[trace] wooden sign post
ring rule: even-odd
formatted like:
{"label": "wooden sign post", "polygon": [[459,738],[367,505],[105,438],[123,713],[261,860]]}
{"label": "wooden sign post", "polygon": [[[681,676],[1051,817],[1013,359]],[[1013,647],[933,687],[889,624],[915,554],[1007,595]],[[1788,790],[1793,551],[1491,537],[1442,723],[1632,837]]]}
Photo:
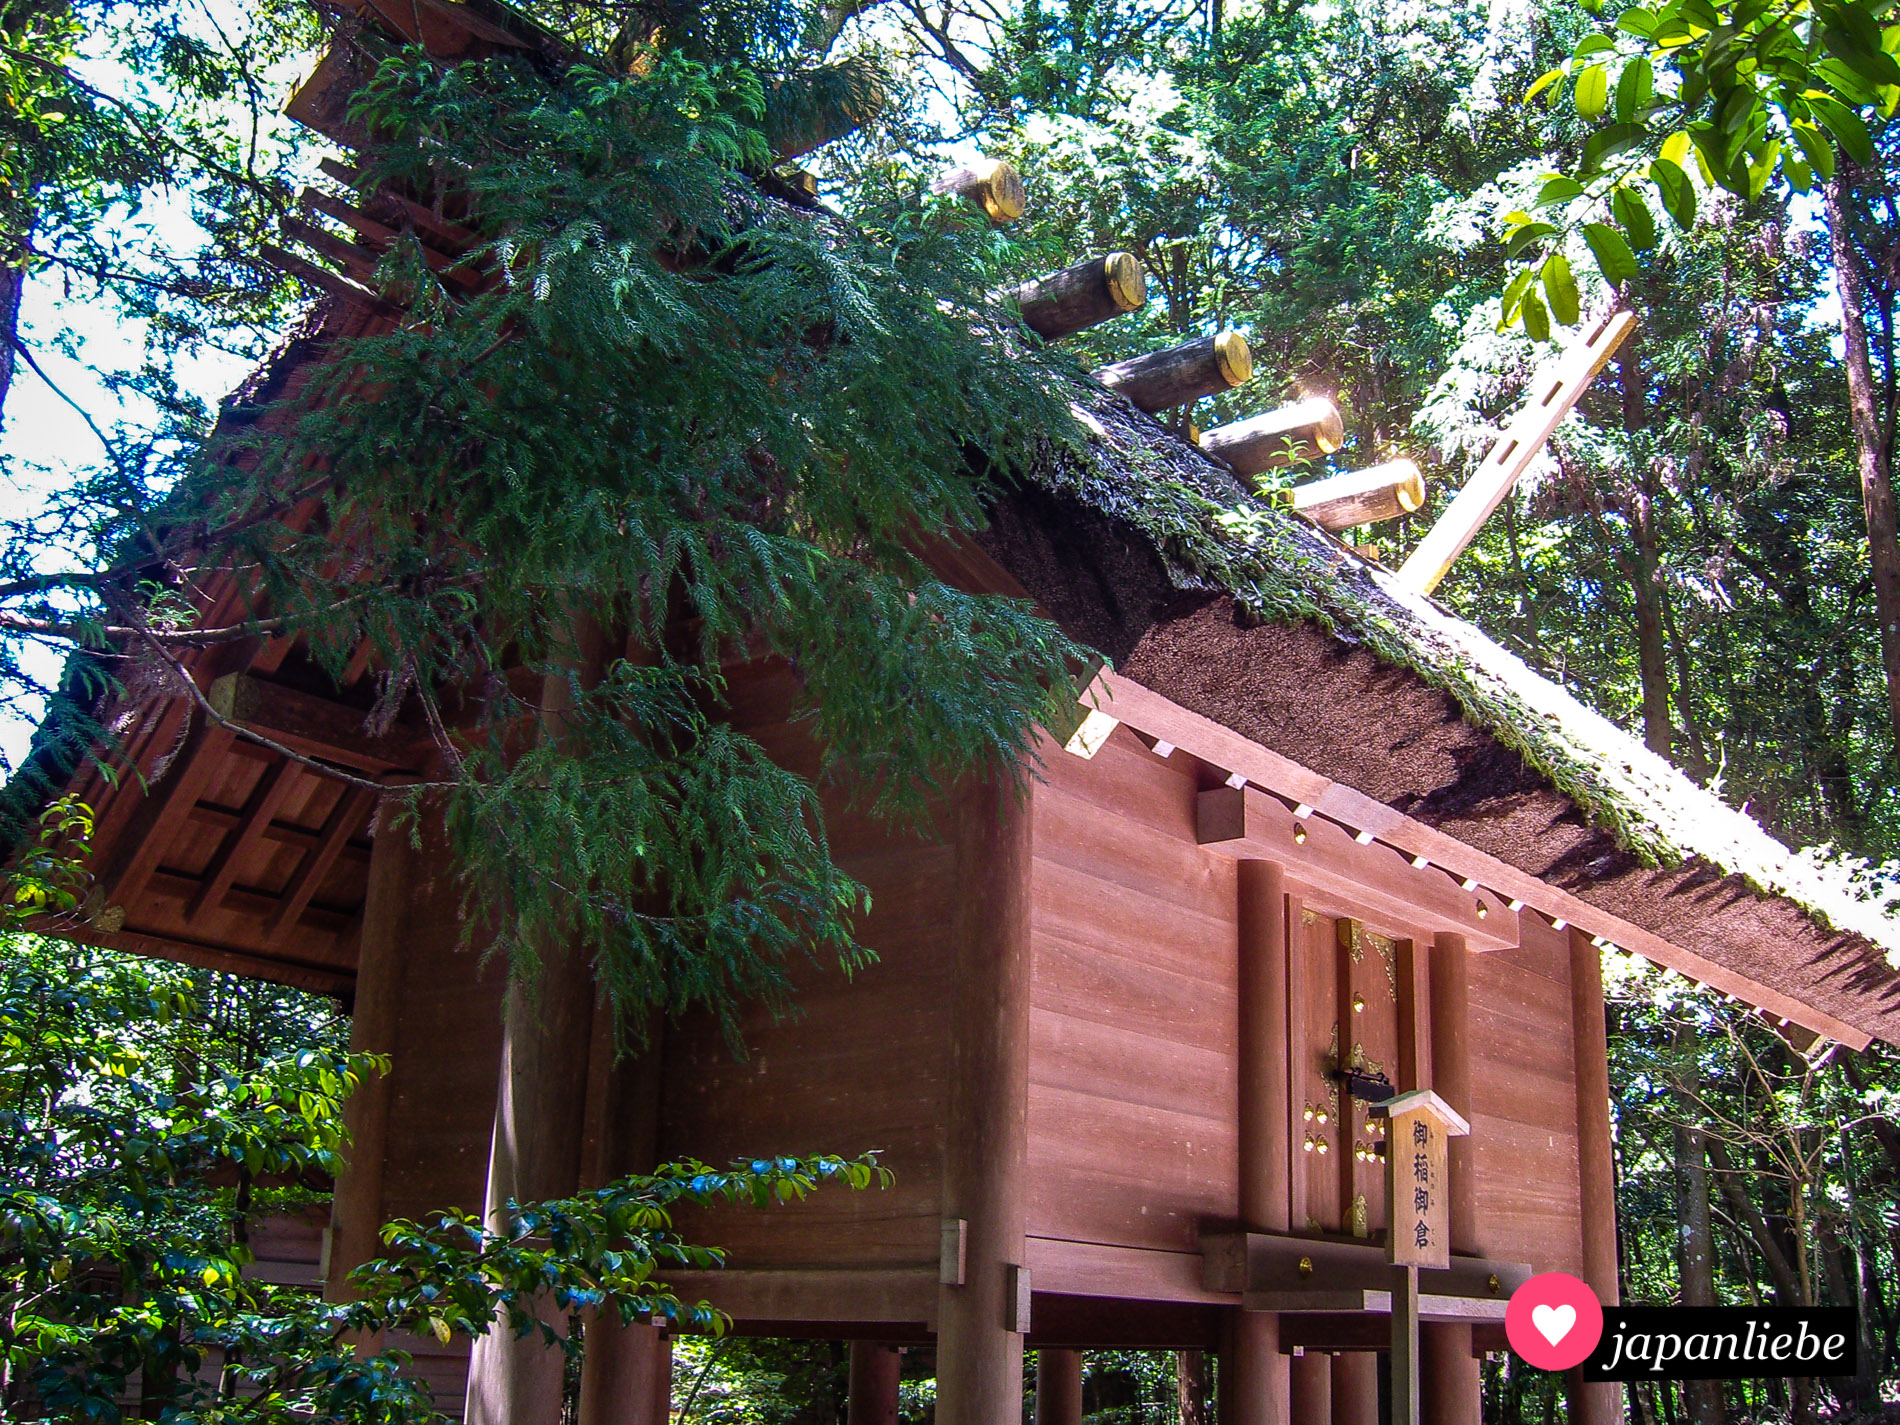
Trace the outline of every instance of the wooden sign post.
{"label": "wooden sign post", "polygon": [[1418,1425],[1422,1417],[1419,1362],[1418,1269],[1450,1267],[1449,1186],[1447,1175],[1447,1145],[1450,1137],[1468,1135],[1469,1124],[1436,1094],[1425,1089],[1407,1092],[1374,1107],[1373,1112],[1387,1117],[1387,1188],[1388,1216],[1387,1259],[1393,1266],[1391,1318],[1391,1392],[1393,1425]]}

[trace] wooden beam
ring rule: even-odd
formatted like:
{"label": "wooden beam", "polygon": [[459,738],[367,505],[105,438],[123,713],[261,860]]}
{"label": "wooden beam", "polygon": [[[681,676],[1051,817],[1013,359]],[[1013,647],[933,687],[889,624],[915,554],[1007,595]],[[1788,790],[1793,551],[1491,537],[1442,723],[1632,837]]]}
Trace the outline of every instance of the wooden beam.
{"label": "wooden beam", "polygon": [[283,684],[266,682],[241,672],[218,678],[207,691],[207,699],[220,717],[302,754],[377,774],[417,769],[419,762],[414,739],[394,734],[373,737],[365,730],[366,712]]}
{"label": "wooden beam", "polygon": [[318,846],[305,856],[284,890],[282,903],[266,923],[265,935],[272,938],[286,925],[294,925],[302,915],[334,864],[346,840],[362,827],[376,798],[376,793],[364,787],[350,787],[341,794],[322,827]]}
{"label": "wooden beam", "polygon": [[1116,251],[1099,258],[1091,258],[1016,288],[1010,295],[1019,305],[1024,323],[1045,340],[1052,342],[1142,307],[1147,301],[1146,273],[1139,261],[1131,253]]}
{"label": "wooden beam", "polygon": [[1495,508],[1501,502],[1599,372],[1635,328],[1635,314],[1620,311],[1601,320],[1582,341],[1532,380],[1530,400],[1487,453],[1486,458],[1398,573],[1399,582],[1418,593],[1431,594]]}
{"label": "wooden beam", "polygon": [[[303,205],[346,224],[380,251],[386,250],[403,236],[402,232],[341,199],[313,188],[306,187],[299,197]],[[417,243],[429,268],[457,287],[470,292],[480,290],[485,284],[481,276],[452,256],[438,251],[429,244]]]}
{"label": "wooden beam", "polygon": [[[319,832],[286,821],[273,820],[260,832],[260,839],[277,844],[305,849],[313,847],[319,843]],[[199,802],[188,811],[188,820],[225,832],[235,830],[243,824],[243,813]],[[361,849],[352,843],[346,843],[343,856],[363,860],[368,859]]]}
{"label": "wooden beam", "polygon": [[150,791],[149,798],[112,847],[115,865],[108,867],[98,878],[99,901],[104,908],[118,907],[129,914],[234,740],[234,734],[224,727],[206,726],[202,721],[193,726],[167,772]]}
{"label": "wooden beam", "polygon": [[938,1290],[936,1264],[906,1269],[824,1269],[669,1271],[664,1278],[683,1302],[706,1300],[742,1321],[933,1323],[936,1319]]}
{"label": "wooden beam", "polygon": [[184,920],[189,923],[206,907],[218,905],[233,883],[239,866],[268,829],[275,813],[293,784],[295,765],[286,760],[280,760],[264,771],[243,812],[235,832],[226,835],[204,872],[204,885],[185,907]]}
{"label": "wooden beam", "polygon": [[1063,1295],[1226,1306],[1238,1303],[1237,1294],[1210,1289],[1203,1283],[1203,1259],[1201,1254],[1031,1236],[1025,1238],[1025,1257],[1039,1292]]}
{"label": "wooden beam", "polygon": [[1322,817],[1299,818],[1276,797],[1258,789],[1221,786],[1197,794],[1197,838],[1204,848],[1239,859],[1278,860],[1291,878],[1309,888],[1308,905],[1373,916],[1380,929],[1402,934],[1413,927],[1464,932],[1477,944],[1491,950],[1513,950],[1519,943],[1517,916],[1498,895],[1481,889],[1467,893],[1440,869],[1413,867],[1404,856],[1388,847],[1358,843],[1350,832]]}
{"label": "wooden beam", "polygon": [[[478,234],[447,219],[430,207],[386,188],[377,189],[376,199],[400,209],[421,232],[436,239],[443,253],[454,256],[461,254],[481,242]],[[355,190],[361,190],[362,171],[335,159],[326,157],[320,160],[319,167],[327,176]]]}
{"label": "wooden beam", "polygon": [[1336,404],[1326,397],[1315,397],[1209,430],[1200,436],[1199,445],[1209,455],[1224,462],[1239,475],[1251,476],[1336,452],[1343,443],[1343,423]]}
{"label": "wooden beam", "polygon": [[269,242],[260,242],[257,247],[258,255],[266,262],[318,289],[348,302],[379,318],[394,321],[405,315],[402,308],[342,276]]}
{"label": "wooden beam", "polygon": [[327,966],[137,930],[108,931],[90,923],[49,919],[28,924],[27,929],[76,944],[92,945],[136,956],[204,968],[298,988],[321,994],[348,995],[355,985],[354,972],[347,966]]}
{"label": "wooden beam", "polygon": [[1496,857],[1469,846],[1349,786],[1334,781],[1126,677],[1104,669],[1081,695],[1082,706],[1098,706],[1133,730],[1158,739],[1266,789],[1371,834],[1385,844],[1538,910],[1548,917],[1566,921],[1722,993],[1726,993],[1858,1051],[1872,1042],[1870,1034],[1668,941]]}
{"label": "wooden beam", "polygon": [[[1387,1292],[1391,1281],[1384,1248],[1364,1241],[1251,1232],[1210,1232],[1200,1236],[1204,1283],[1210,1291],[1255,1295],[1318,1294],[1335,1291]],[[1501,1312],[1512,1292],[1535,1274],[1532,1264],[1453,1255],[1449,1268],[1421,1268],[1420,1291],[1428,1295],[1487,1303]]]}
{"label": "wooden beam", "polygon": [[285,236],[301,243],[339,265],[349,277],[366,289],[372,289],[376,279],[375,271],[380,255],[376,250],[363,243],[346,240],[317,225],[292,215],[285,215],[280,220],[280,230]]}
{"label": "wooden beam", "polygon": [[1281,1038],[1288,1024],[1287,1003],[1288,928],[1284,869],[1276,862],[1241,858],[1236,864],[1239,1054],[1237,1073],[1239,1204],[1242,1223],[1251,1230],[1284,1233],[1291,1227],[1285,1170],[1292,1120],[1287,1060]]}
{"label": "wooden beam", "polygon": [[1023,182],[1014,165],[1003,159],[979,159],[969,164],[956,166],[938,175],[930,185],[932,192],[938,194],[954,193],[981,208],[995,224],[1009,224],[1021,218],[1026,210],[1026,197]]}
{"label": "wooden beam", "polygon": [[1186,404],[1242,384],[1251,378],[1253,368],[1250,349],[1244,337],[1230,330],[1100,368],[1093,373],[1095,379],[1145,412],[1152,413]]}
{"label": "wooden beam", "polygon": [[1400,459],[1359,471],[1346,473],[1295,486],[1290,492],[1292,508],[1329,530],[1338,531],[1358,525],[1384,521],[1417,511],[1425,503],[1426,485],[1416,464],[1408,459]]}
{"label": "wooden beam", "polygon": [[[221,914],[228,919],[219,933],[230,937],[244,933],[234,927],[231,920],[255,922],[258,929],[267,926],[283,905],[281,897],[252,887],[234,885],[224,893],[217,906],[208,908],[207,918]],[[141,923],[150,926],[157,933],[170,933],[169,924],[155,902],[166,899],[177,903],[182,926],[182,910],[201,890],[204,883],[201,878],[160,868],[147,880]],[[355,916],[311,905],[305,908],[298,929],[323,937],[339,938],[354,924]]]}

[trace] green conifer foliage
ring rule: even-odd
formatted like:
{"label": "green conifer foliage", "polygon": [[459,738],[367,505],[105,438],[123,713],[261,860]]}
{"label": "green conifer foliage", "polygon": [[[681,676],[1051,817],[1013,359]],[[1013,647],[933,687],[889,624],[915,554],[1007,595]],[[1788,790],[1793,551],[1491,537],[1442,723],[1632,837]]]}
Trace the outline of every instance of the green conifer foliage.
{"label": "green conifer foliage", "polygon": [[[914,820],[963,774],[1021,775],[1036,725],[1072,694],[1080,650],[1022,602],[968,594],[933,577],[915,552],[931,540],[982,524],[984,481],[1064,435],[1073,421],[1008,328],[981,303],[990,240],[948,203],[890,210],[874,240],[828,216],[765,199],[743,175],[769,161],[759,129],[766,86],[750,71],[672,54],[650,54],[626,76],[579,66],[557,76],[515,61],[445,69],[412,52],[390,57],[356,108],[381,141],[364,181],[467,194],[462,222],[485,236],[468,261],[504,280],[454,301],[414,247],[388,257],[383,276],[412,299],[413,321],[340,349],[277,435],[251,437],[244,478],[218,463],[185,485],[179,505],[218,530],[207,563],[253,569],[264,604],[304,629],[334,673],[366,638],[384,675],[383,716],[419,708],[438,732],[448,772],[416,795],[444,797],[479,930],[525,963],[548,937],[583,936],[618,1004],[710,1005],[727,1017],[740,997],[783,999],[787,958],[814,946],[858,960],[849,922],[864,894],[829,858],[815,786],[723,721],[722,659],[783,658],[800,687],[797,712],[822,745],[822,772],[886,817]],[[313,465],[329,472],[322,515],[298,537],[254,516],[308,482]]]}

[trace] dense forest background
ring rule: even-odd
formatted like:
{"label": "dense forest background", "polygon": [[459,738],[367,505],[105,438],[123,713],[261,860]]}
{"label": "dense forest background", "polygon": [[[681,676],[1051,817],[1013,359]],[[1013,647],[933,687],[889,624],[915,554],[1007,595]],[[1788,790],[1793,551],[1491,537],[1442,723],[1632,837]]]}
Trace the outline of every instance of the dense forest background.
{"label": "dense forest background", "polygon": [[[948,155],[1007,156],[1027,177],[1030,211],[990,252],[998,280],[1037,274],[1076,254],[1125,248],[1143,260],[1158,300],[1074,343],[1085,365],[1225,325],[1247,332],[1258,364],[1254,393],[1333,396],[1347,418],[1342,469],[1406,455],[1427,469],[1433,500],[1410,522],[1363,531],[1395,565],[1480,457],[1547,347],[1500,323],[1504,220],[1573,162],[1584,135],[1573,111],[1523,99],[1535,81],[1616,16],[1562,0],[1390,0],[1186,5],[1135,0],[851,0],[816,8],[772,43],[876,66],[887,105],[855,135],[814,157],[823,197],[851,215],[914,188]],[[1900,261],[1896,128],[1822,200],[1771,186],[1752,202],[1709,191],[1693,231],[1655,233],[1640,274],[1611,288],[1580,260],[1586,313],[1619,299],[1640,313],[1640,332],[1439,591],[1442,599],[1787,840],[1878,869],[1900,860],[1900,730],[1886,673],[1840,325],[1844,289],[1864,326],[1888,463],[1900,386],[1894,347]],[[13,544],[84,544],[72,514],[119,490],[163,488],[222,393],[207,380],[254,360],[286,331],[304,295],[253,256],[322,150],[275,115],[287,74],[314,52],[317,18],[301,4],[143,6],[0,0],[7,110],[0,118],[0,371]],[[1624,1289],[1628,1301],[1857,1304],[1863,1369],[1857,1380],[1631,1390],[1637,1421],[1870,1419],[1900,1407],[1900,1056],[1796,1041],[1669,976],[1618,960],[1609,977]],[[843,1357],[832,1343],[735,1343],[682,1349],[675,1404],[701,1421],[832,1425],[842,1414]],[[1196,1418],[1172,1357],[1100,1352],[1090,1359],[1090,1403],[1102,1425]],[[329,1009],[219,981],[216,1030],[290,1043],[286,1014],[332,1036]],[[1498,1359],[1486,1365],[1489,1419],[1561,1419],[1561,1384]],[[5,701],[17,719],[38,715],[56,641],[5,644]],[[627,5],[528,3],[544,22],[598,44],[623,30]],[[48,452],[31,438],[61,403],[82,413],[95,448]],[[906,1419],[928,1416],[928,1361],[911,1361]],[[135,332],[137,353],[100,355],[106,326]],[[1213,400],[1190,414],[1203,428],[1240,411]]]}

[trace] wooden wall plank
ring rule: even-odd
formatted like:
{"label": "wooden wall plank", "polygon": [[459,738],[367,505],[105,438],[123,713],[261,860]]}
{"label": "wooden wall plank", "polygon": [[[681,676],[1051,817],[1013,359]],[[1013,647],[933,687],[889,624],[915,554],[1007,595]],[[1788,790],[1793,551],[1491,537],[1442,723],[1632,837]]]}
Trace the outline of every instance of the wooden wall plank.
{"label": "wooden wall plank", "polygon": [[1199,765],[1186,758],[1162,759],[1131,734],[1118,730],[1090,760],[1055,754],[1036,788],[1030,1114],[1030,1231],[1042,1237],[1118,1247],[1192,1251],[1199,1221],[1234,1218],[1238,1211],[1238,969],[1234,869],[1230,860],[1201,851],[1193,835]]}

